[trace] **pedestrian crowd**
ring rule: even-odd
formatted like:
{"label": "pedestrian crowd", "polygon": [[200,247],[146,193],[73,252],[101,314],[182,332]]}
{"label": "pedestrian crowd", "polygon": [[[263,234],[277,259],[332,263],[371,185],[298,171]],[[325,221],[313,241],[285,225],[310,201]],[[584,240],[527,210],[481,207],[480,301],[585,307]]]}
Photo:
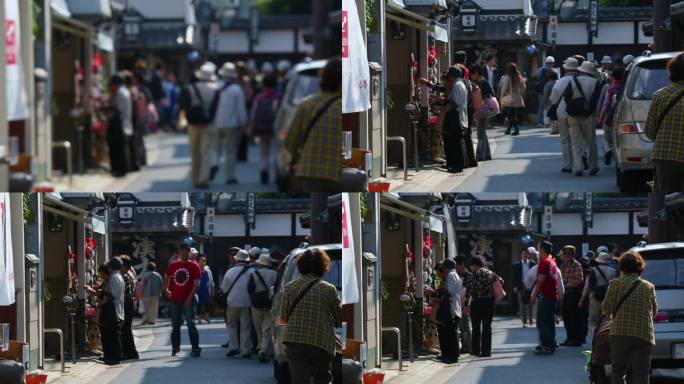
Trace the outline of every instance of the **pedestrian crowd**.
{"label": "pedestrian crowd", "polygon": [[[107,137],[112,175],[119,178],[148,164],[144,136],[159,129],[167,131],[187,130],[191,160],[191,174],[194,187],[204,189],[214,180],[222,166],[227,186],[239,184],[235,163],[247,161],[249,142],[259,142],[259,177],[262,184],[278,181],[273,175],[275,133],[281,134],[284,147],[292,158],[290,162],[291,173],[276,176],[287,179],[296,176],[296,186],[304,191],[327,189],[339,191],[341,179],[341,161],[338,154],[341,141],[339,118],[341,111],[341,60],[333,58],[321,72],[319,87],[312,85],[299,93],[319,90],[302,101],[287,129],[279,129],[276,121],[290,77],[291,63],[284,59],[275,66],[266,61],[258,72],[254,63],[226,62],[219,68],[209,60],[194,71],[186,82],[178,83],[176,75],[159,64],[152,70],[148,70],[146,61],[137,61],[134,69],[122,71],[112,76],[109,82],[110,106],[106,108],[109,118]],[[289,116],[280,119],[289,124]],[[295,95],[301,99],[309,94]]]}
{"label": "pedestrian crowd", "polygon": [[142,315],[142,324],[154,325],[157,321],[161,298],[166,297],[171,319],[171,356],[178,356],[181,349],[181,325],[186,324],[191,346],[190,357],[201,357],[199,334],[196,322],[212,323],[211,316],[223,313],[229,340],[220,346],[227,349],[226,357],[248,359],[256,355],[261,363],[270,362],[274,355],[274,342],[273,327],[285,326],[282,341],[288,359],[289,371],[293,384],[309,383],[312,377],[315,383],[328,383],[332,376],[332,363],[340,344],[335,333],[335,328],[341,326],[341,303],[336,287],[320,278],[330,269],[330,258],[324,251],[314,248],[305,251],[294,261],[300,276],[285,285],[282,295],[282,305],[274,310],[273,301],[277,275],[276,262],[272,259],[268,248],[251,247],[249,251],[234,247],[229,250],[229,267],[216,281],[206,257],[185,241],[171,257],[163,277],[157,271],[156,263],[148,262],[145,270],[137,276],[128,255],[122,255],[111,259],[99,268],[100,282],[85,289],[98,296],[96,321],[99,326],[102,351],[101,361],[109,365],[115,365],[127,360],[139,359],[132,330],[133,317],[137,314]]}
{"label": "pedestrian crowd", "polygon": [[[596,354],[607,352],[608,363],[612,365],[612,383],[623,383],[626,373],[636,383],[647,383],[650,370],[650,354],[655,344],[653,320],[657,312],[655,287],[649,282],[639,277],[647,264],[637,252],[622,252],[614,242],[582,255],[571,245],[565,245],[555,256],[552,242],[542,241],[537,248],[531,245],[532,239],[525,235],[519,261],[513,265],[512,289],[517,301],[522,327],[537,326],[539,342],[534,351],[535,355],[553,355],[559,347],[579,347],[587,343],[589,332],[593,333],[592,348]],[[458,362],[460,354],[468,353],[472,356],[491,357],[492,321],[496,302],[507,295],[502,289],[503,279],[490,269],[481,256],[467,257],[461,252],[453,259],[447,259],[436,266],[439,284],[436,288],[428,287],[425,291],[434,312],[441,352],[440,361],[447,364]],[[556,339],[556,327],[562,319],[567,339],[559,344]],[[607,337],[603,339],[597,336],[604,333]]]}
{"label": "pedestrian crowd", "polygon": [[[444,164],[447,172],[460,174],[465,168],[476,167],[478,162],[492,159],[486,130],[499,115],[506,127],[505,134],[515,136],[520,135],[520,126],[525,120],[526,101],[529,91],[537,94],[537,128],[550,128],[551,135],[559,134],[563,159],[562,172],[583,176],[586,172],[592,176],[599,172],[598,149],[602,149],[604,165],[610,165],[614,157],[614,116],[625,85],[623,81],[635,58],[632,54],[619,59],[606,55],[598,62],[576,54],[567,58],[557,67],[554,56],[548,56],[530,79],[520,70],[515,62],[509,62],[501,73],[497,68],[497,57],[491,53],[471,67],[467,67],[468,52],[456,51],[452,67],[442,74],[441,85],[422,79],[417,80],[431,89],[430,104],[439,116],[437,134],[443,140],[444,160],[439,153],[432,154],[435,162]],[[647,137],[655,141],[653,155],[656,171],[657,187],[666,192],[684,189],[684,151],[684,137],[680,129],[684,104],[679,102],[684,94],[684,53],[669,62],[667,66],[672,84],[655,93],[644,130]],[[604,129],[603,144],[597,142],[596,129]],[[474,148],[471,137],[473,126],[476,130],[477,144]],[[528,81],[534,82],[535,87],[528,87]]]}

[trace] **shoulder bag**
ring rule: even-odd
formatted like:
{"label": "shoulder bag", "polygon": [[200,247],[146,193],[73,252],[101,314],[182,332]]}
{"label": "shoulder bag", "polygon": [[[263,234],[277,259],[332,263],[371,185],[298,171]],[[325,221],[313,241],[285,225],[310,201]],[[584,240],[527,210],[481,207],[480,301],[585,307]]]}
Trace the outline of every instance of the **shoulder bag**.
{"label": "shoulder bag", "polygon": [[319,282],[320,282],[320,279],[314,279],[310,284],[306,286],[306,288],[302,290],[298,296],[294,301],[289,309],[288,314],[288,320],[292,315],[294,311],[294,310],[301,300],[311,289],[314,286]]}
{"label": "shoulder bag", "polygon": [[[606,292],[607,292],[608,284],[604,285],[605,286],[598,286],[598,281],[594,290],[594,298],[602,302],[604,300]],[[606,277],[600,266],[596,268],[607,284],[609,282],[608,278]]]}
{"label": "shoulder bag", "polygon": [[225,294],[226,298],[227,298],[235,285],[240,278],[249,268],[248,266],[245,266],[240,272],[237,276],[236,278],[230,286],[226,293]]}

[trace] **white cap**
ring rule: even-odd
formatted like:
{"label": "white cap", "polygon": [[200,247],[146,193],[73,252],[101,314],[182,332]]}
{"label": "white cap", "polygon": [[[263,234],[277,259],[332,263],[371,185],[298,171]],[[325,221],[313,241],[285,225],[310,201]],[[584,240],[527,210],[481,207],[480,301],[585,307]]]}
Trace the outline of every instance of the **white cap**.
{"label": "white cap", "polygon": [[261,254],[261,248],[257,247],[253,247],[249,250],[249,254],[253,256],[255,256]]}
{"label": "white cap", "polygon": [[545,60],[546,63],[555,63],[555,58],[552,56],[547,56]]}
{"label": "white cap", "polygon": [[205,81],[213,81],[217,68],[215,64],[209,61],[201,66],[195,73],[196,77],[200,80]]}
{"label": "white cap", "polygon": [[219,75],[223,78],[231,79],[235,79],[238,78],[237,66],[234,63],[230,62],[226,62],[219,71]]}
{"label": "white cap", "polygon": [[235,255],[235,259],[238,261],[249,261],[250,259],[249,255],[246,251],[242,250],[241,250]]}
{"label": "white cap", "polygon": [[599,254],[603,252],[607,253],[608,252],[608,248],[605,246],[602,245],[597,248],[596,253]]}
{"label": "white cap", "polygon": [[612,60],[610,56],[606,55],[602,57],[601,64],[612,64]]}
{"label": "white cap", "polygon": [[262,253],[256,261],[257,264],[270,267],[271,265],[272,267],[272,260],[269,254],[266,254]]}
{"label": "white cap", "polygon": [[273,65],[269,62],[266,62],[262,64],[261,71],[263,73],[270,73],[274,71],[274,69]]}
{"label": "white cap", "polygon": [[193,255],[197,255],[199,253],[196,248],[192,247],[191,249],[190,247],[190,253]]}
{"label": "white cap", "polygon": [[277,67],[278,71],[283,72],[288,72],[291,68],[291,63],[287,60],[282,60],[277,63]]}
{"label": "white cap", "polygon": [[537,255],[538,253],[538,251],[534,248],[536,247],[528,247],[527,249],[528,253],[534,254]]}

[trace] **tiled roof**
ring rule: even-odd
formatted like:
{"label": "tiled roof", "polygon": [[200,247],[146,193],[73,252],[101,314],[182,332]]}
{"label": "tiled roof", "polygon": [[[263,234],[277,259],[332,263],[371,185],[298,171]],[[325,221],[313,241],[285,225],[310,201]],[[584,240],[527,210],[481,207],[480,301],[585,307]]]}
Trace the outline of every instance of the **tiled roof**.
{"label": "tiled roof", "polygon": [[455,226],[456,232],[471,231],[529,231],[531,224],[531,220],[532,208],[515,205],[475,205],[471,207],[471,216],[469,222],[460,222],[456,216],[456,211],[451,214]]}

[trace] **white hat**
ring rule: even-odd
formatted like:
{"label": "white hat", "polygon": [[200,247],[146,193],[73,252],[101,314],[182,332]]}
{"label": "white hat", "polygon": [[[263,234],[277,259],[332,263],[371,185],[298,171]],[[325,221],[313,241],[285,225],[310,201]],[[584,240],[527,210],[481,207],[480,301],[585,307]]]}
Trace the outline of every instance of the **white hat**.
{"label": "white hat", "polygon": [[199,68],[195,73],[197,78],[202,81],[212,81],[215,77],[215,73],[217,69],[216,65],[213,63],[208,61]]}
{"label": "white hat", "polygon": [[253,247],[249,250],[249,254],[253,256],[255,256],[261,254],[261,248],[257,247]]}
{"label": "white hat", "polygon": [[595,260],[597,261],[595,262],[606,264],[610,263],[612,260],[612,256],[609,254],[605,252],[600,252],[602,253],[599,253]]}
{"label": "white hat", "polygon": [[278,71],[283,72],[288,72],[291,68],[291,63],[287,60],[282,60],[277,63],[277,67]]}
{"label": "white hat", "polygon": [[601,64],[612,64],[612,60],[610,56],[606,55],[602,57]]}
{"label": "white hat", "polygon": [[633,55],[629,54],[623,57],[623,64],[626,66],[632,63],[635,59],[635,58]]}
{"label": "white hat", "polygon": [[270,73],[274,71],[274,69],[273,65],[269,62],[266,62],[262,64],[261,71],[263,73]]}
{"label": "white hat", "polygon": [[555,63],[555,58],[552,56],[547,56],[545,60],[546,63]]}
{"label": "white hat", "polygon": [[574,70],[572,71],[578,70],[579,66],[579,61],[575,58],[569,57],[571,58],[566,59],[564,63],[563,64],[563,68],[567,70]]}
{"label": "white hat", "polygon": [[580,72],[585,73],[591,75],[595,75],[596,73],[595,67],[593,63],[588,61],[584,61],[581,65],[579,69]]}
{"label": "white hat", "polygon": [[196,248],[192,247],[191,249],[190,247],[190,253],[193,255],[197,255],[199,253]]}
{"label": "white hat", "polygon": [[221,77],[224,78],[230,79],[234,79],[238,78],[237,66],[234,63],[230,62],[226,62],[218,72]]}
{"label": "white hat", "polygon": [[603,252],[608,253],[608,249],[607,247],[602,245],[597,248],[596,253],[599,254]]}
{"label": "white hat", "polygon": [[269,254],[266,254],[262,253],[256,261],[257,264],[270,267],[272,264],[272,260]]}
{"label": "white hat", "polygon": [[235,259],[238,261],[249,261],[250,259],[249,254],[245,251],[241,249],[235,256]]}
{"label": "white hat", "polygon": [[528,247],[527,250],[527,252],[533,254],[537,255],[538,253],[538,251],[534,248],[536,247]]}

